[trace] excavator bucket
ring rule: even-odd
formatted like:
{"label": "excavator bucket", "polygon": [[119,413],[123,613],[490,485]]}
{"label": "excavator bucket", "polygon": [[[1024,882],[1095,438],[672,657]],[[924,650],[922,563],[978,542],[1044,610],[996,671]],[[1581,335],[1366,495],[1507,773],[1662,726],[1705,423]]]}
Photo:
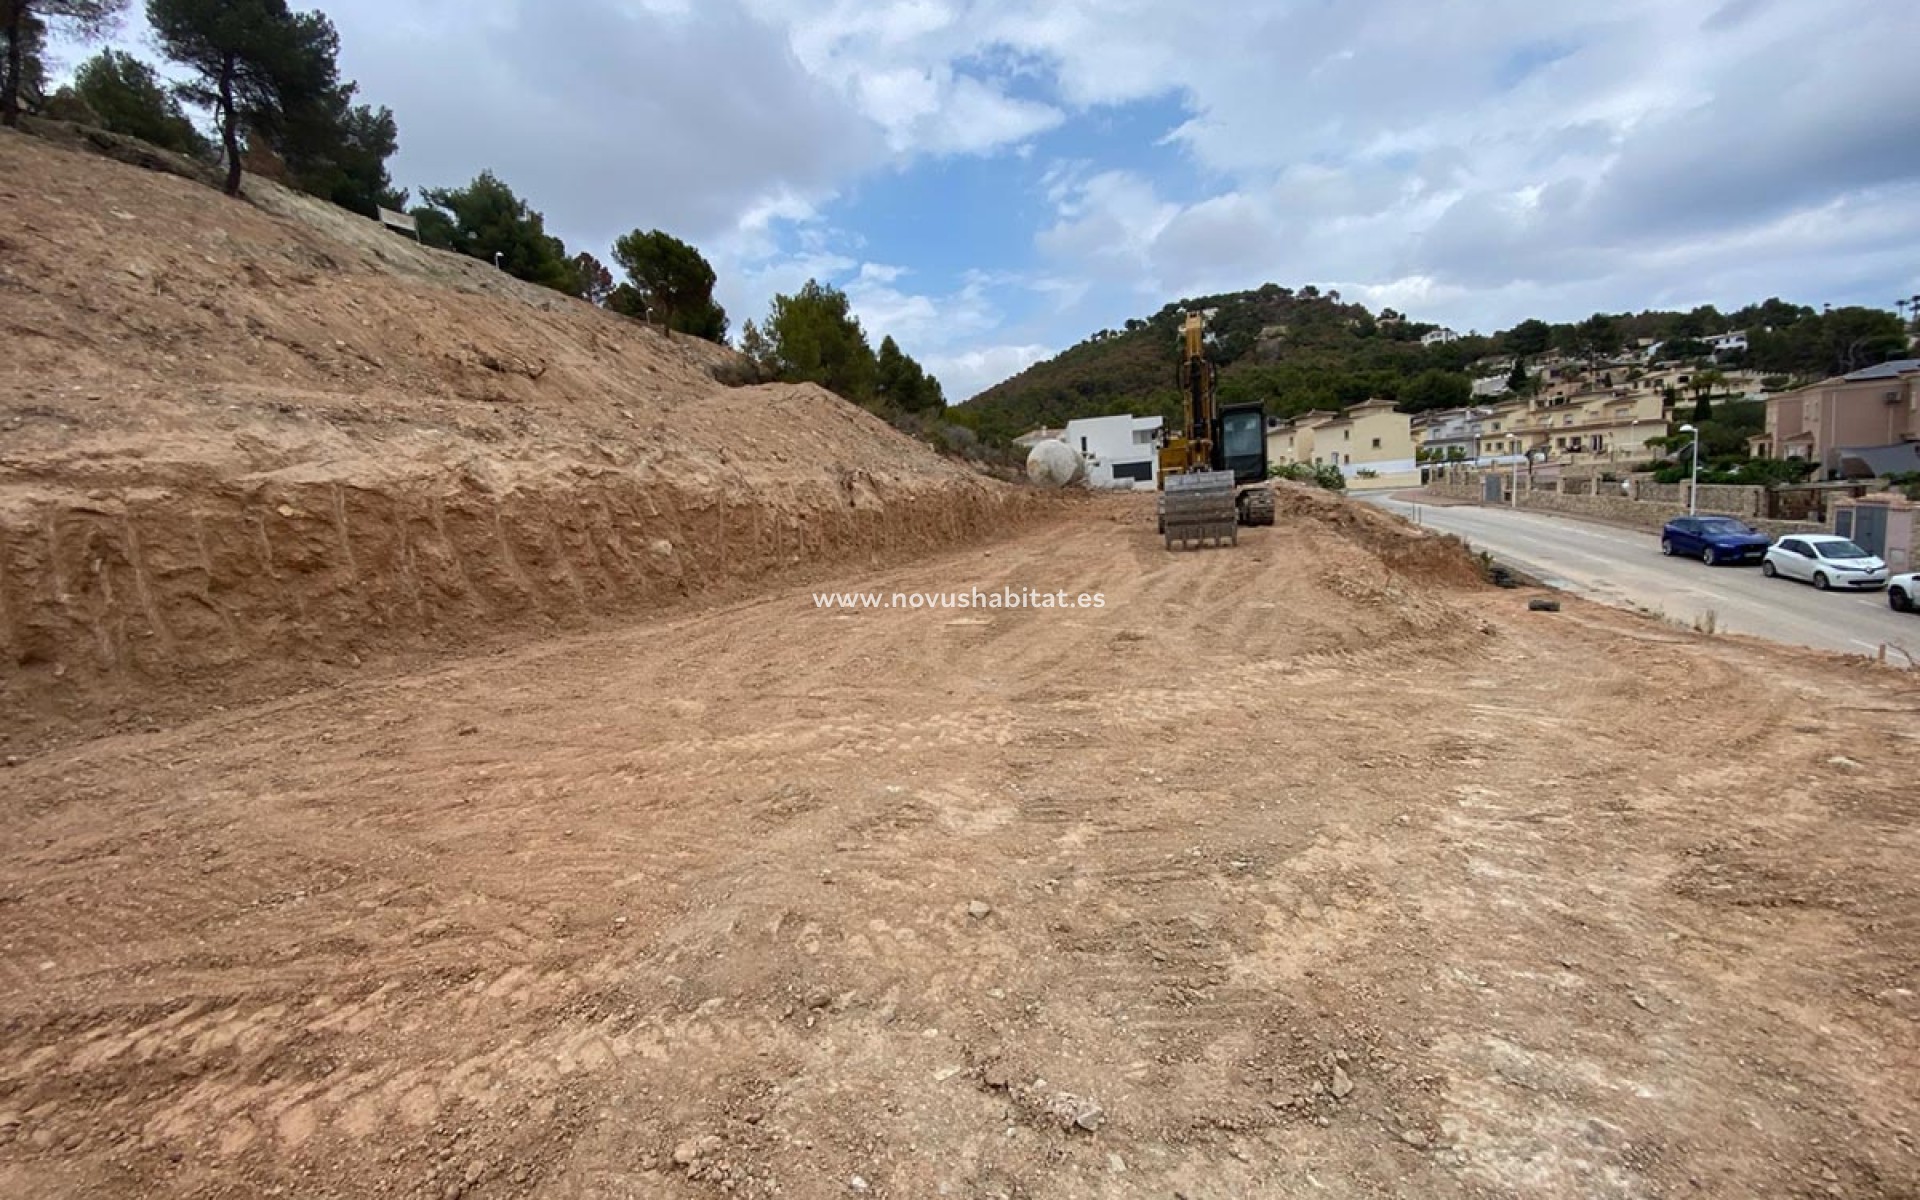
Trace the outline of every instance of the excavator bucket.
{"label": "excavator bucket", "polygon": [[1234,474],[1230,471],[1195,471],[1164,477],[1164,489],[1160,497],[1161,525],[1167,550],[1188,543],[1203,544],[1210,539],[1217,545],[1222,543],[1237,544],[1237,516]]}

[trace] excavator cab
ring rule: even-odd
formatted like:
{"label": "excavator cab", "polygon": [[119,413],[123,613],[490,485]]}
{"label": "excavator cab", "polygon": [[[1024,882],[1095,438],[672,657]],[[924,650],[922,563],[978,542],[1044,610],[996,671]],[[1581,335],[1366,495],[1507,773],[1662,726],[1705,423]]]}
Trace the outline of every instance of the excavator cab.
{"label": "excavator cab", "polygon": [[1214,470],[1231,471],[1236,485],[1263,483],[1268,479],[1268,463],[1264,409],[1262,404],[1255,402],[1222,407],[1218,418],[1219,428],[1214,443]]}

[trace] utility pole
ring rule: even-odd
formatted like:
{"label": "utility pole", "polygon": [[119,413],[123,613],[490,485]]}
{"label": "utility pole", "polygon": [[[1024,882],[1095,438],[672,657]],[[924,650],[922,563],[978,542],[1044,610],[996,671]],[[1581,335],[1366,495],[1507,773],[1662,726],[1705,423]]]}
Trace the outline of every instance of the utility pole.
{"label": "utility pole", "polygon": [[1699,464],[1698,454],[1699,446],[1699,432],[1693,424],[1685,424],[1680,427],[1680,432],[1691,435],[1691,467],[1688,512],[1690,516],[1697,515],[1697,499]]}

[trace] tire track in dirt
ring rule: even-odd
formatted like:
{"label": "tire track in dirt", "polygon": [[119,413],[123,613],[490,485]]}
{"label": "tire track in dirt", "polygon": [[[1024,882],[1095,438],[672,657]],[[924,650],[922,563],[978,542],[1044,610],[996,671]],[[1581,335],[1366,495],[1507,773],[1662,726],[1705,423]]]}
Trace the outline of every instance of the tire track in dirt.
{"label": "tire track in dirt", "polygon": [[[276,703],[184,729],[81,746],[15,768],[0,907],[7,935],[56,965],[0,977],[0,1175],[38,1194],[254,1194],[324,1176],[343,1194],[637,1194],[844,1195],[855,1173],[891,1195],[1279,1193],[1309,1170],[1358,1194],[1672,1194],[1696,1171],[1726,1195],[1829,1169],[1863,1197],[1913,1161],[1896,1141],[1824,1157],[1811,1150],[1913,1118],[1897,1074],[1913,1047],[1894,989],[1920,904],[1891,881],[1903,844],[1891,774],[1899,715],[1863,715],[1862,770],[1845,800],[1741,802],[1770,771],[1797,780],[1825,764],[1789,679],[1752,648],[1687,639],[1659,646],[1618,637],[1619,616],[1523,613],[1520,596],[1429,589],[1312,522],[1252,533],[1236,551],[1167,556],[1138,511],[1122,520],[1030,535],[848,581],[861,589],[947,591],[978,583],[1104,591],[1108,609],[1064,614],[865,613],[843,620],[797,592]],[[1095,1134],[1065,1130],[1047,1109],[1061,1091],[1098,1100],[1106,1119]],[[1778,853],[1797,841],[1815,867],[1851,854],[1852,880],[1788,875]],[[1795,964],[1818,944],[1851,986],[1827,996]],[[1866,704],[1876,685],[1821,675],[1827,703]],[[1820,903],[1741,908],[1707,888],[1725,881],[1750,900],[1800,894]],[[68,892],[111,919],[64,929]],[[1739,762],[1702,762],[1701,740],[1737,747]]]}

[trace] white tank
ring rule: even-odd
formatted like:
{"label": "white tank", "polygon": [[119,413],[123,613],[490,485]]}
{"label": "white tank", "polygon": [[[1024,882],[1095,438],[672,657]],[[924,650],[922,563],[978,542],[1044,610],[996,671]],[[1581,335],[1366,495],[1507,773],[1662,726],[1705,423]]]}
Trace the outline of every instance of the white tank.
{"label": "white tank", "polygon": [[1029,453],[1026,468],[1030,480],[1039,487],[1063,488],[1084,480],[1086,472],[1084,458],[1064,441],[1046,440],[1036,444]]}

